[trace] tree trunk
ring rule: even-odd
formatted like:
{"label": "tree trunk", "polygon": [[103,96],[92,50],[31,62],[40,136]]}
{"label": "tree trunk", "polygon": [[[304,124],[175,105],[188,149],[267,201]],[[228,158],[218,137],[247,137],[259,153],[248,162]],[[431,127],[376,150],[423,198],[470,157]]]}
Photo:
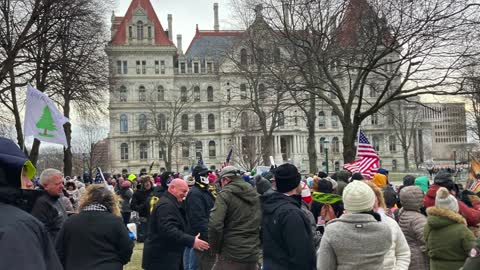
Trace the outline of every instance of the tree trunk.
{"label": "tree trunk", "polygon": [[359,124],[355,124],[349,123],[345,122],[347,123],[342,123],[343,125],[343,152],[344,164],[346,164],[355,161],[356,151],[355,145],[356,137],[359,128]]}

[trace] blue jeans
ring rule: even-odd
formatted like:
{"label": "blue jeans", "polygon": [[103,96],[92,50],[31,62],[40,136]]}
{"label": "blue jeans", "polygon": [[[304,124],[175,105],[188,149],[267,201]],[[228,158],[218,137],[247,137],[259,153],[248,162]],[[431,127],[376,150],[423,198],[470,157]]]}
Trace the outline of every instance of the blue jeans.
{"label": "blue jeans", "polygon": [[193,248],[185,248],[183,258],[183,262],[184,270],[197,270],[197,261],[195,253]]}

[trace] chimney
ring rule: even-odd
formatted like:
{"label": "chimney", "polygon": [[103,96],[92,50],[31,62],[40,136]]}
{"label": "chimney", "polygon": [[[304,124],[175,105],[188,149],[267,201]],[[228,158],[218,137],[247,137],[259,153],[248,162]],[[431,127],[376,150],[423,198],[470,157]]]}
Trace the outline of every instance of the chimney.
{"label": "chimney", "polygon": [[181,34],[177,34],[177,50],[179,55],[183,55],[182,42],[182,36]]}
{"label": "chimney", "polygon": [[168,37],[170,41],[174,41],[172,39],[173,35],[172,24],[172,14],[168,14],[167,18],[168,22]]}
{"label": "chimney", "polygon": [[290,17],[289,10],[289,5],[287,1],[285,1],[282,5],[283,9],[284,23],[285,29],[288,29],[289,27],[289,21]]}
{"label": "chimney", "polygon": [[218,3],[214,3],[214,29],[215,31],[219,31],[219,25],[218,8]]}

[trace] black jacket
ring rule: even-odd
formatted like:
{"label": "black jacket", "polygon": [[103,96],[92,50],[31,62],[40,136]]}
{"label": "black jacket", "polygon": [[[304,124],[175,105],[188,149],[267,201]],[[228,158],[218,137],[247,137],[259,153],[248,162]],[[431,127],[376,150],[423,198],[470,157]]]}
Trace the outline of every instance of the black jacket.
{"label": "black jacket", "polygon": [[212,194],[208,190],[208,186],[205,190],[201,188],[196,185],[191,188],[186,199],[186,214],[191,234],[196,235],[200,232],[200,238],[208,242],[208,226],[210,211],[213,207],[215,202],[215,199]]}
{"label": "black jacket", "polygon": [[100,211],[83,211],[78,214],[71,216],[65,223],[58,235],[56,242],[56,249],[65,270],[119,270],[123,269],[123,265],[129,262],[133,251],[133,242],[129,237],[129,233],[126,228],[121,219],[108,212]]}
{"label": "black jacket", "polygon": [[3,218],[0,219],[0,252],[2,259],[0,259],[0,269],[44,270],[59,270],[63,269],[57,256],[44,225],[35,218],[26,212],[14,206],[0,202],[0,212]]}
{"label": "black jacket", "polygon": [[132,197],[131,205],[131,209],[138,212],[140,217],[148,218],[149,214],[148,204],[147,200],[151,193],[153,189],[152,187],[151,189],[147,190],[139,189],[135,191]]}
{"label": "black jacket", "polygon": [[195,237],[187,233],[186,234],[187,226],[185,211],[181,205],[172,194],[166,191],[156,204],[149,221],[149,233],[144,245],[142,267],[147,270],[155,269],[170,270],[179,270],[181,265],[182,257],[185,247],[193,247]]}
{"label": "black jacket", "polygon": [[36,201],[33,207],[31,214],[39,220],[44,224],[48,232],[53,243],[55,242],[58,233],[62,227],[64,223],[67,218],[67,213],[58,196],[51,196],[45,191]]}
{"label": "black jacket", "polygon": [[301,200],[300,196],[287,196],[279,192],[275,192],[261,197],[263,213],[262,228],[264,267],[265,269],[286,270],[311,270],[316,269],[315,260],[315,255],[310,226],[309,222],[305,215],[300,208],[301,204]]}

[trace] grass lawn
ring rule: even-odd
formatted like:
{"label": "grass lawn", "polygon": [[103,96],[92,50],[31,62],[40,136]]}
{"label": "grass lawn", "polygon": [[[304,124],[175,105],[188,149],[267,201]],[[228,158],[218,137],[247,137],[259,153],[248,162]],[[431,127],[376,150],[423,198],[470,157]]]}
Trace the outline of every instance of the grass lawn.
{"label": "grass lawn", "polygon": [[141,265],[142,259],[143,245],[145,244],[136,242],[135,245],[131,259],[130,263],[125,266],[124,269],[125,270],[140,270],[142,269]]}

